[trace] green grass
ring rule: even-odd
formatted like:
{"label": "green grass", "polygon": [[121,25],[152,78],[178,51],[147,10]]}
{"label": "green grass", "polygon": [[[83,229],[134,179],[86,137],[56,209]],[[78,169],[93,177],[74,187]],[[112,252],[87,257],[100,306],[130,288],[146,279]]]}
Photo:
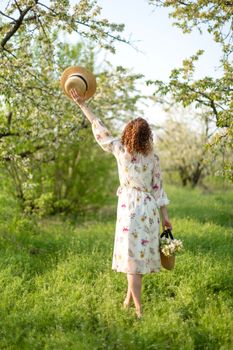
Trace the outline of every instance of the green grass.
{"label": "green grass", "polygon": [[144,317],[140,321],[135,318],[133,308],[128,311],[121,309],[127,286],[125,274],[111,271],[112,254],[115,224],[116,197],[112,199],[107,207],[100,212],[82,218],[62,220],[57,217],[36,220],[22,217],[14,201],[5,194],[0,195],[0,265],[0,349],[18,350],[23,349],[89,350],[112,349],[116,350],[167,349],[210,349],[233,350],[233,244],[231,206],[233,198],[233,192],[210,194],[204,194],[199,189],[191,190],[165,186],[171,200],[169,211],[175,236],[183,240],[185,251],[176,257],[176,266],[174,270],[143,276],[143,303]]}

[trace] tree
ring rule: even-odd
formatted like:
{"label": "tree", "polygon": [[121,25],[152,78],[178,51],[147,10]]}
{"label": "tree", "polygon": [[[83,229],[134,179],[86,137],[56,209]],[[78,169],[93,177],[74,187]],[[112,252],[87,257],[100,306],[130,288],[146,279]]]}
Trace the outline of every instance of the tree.
{"label": "tree", "polygon": [[69,1],[63,0],[51,0],[48,6],[48,1],[42,0],[8,0],[4,10],[0,10],[1,18],[1,48],[7,52],[12,51],[13,47],[11,40],[17,34],[24,33],[24,38],[30,41],[31,38],[39,35],[41,40],[46,41],[50,41],[49,34],[52,28],[68,33],[75,32],[82,36],[98,43],[102,47],[115,51],[113,44],[114,40],[128,42],[118,34],[124,30],[124,24],[110,23],[106,18],[100,18],[101,8],[95,0],[81,0],[71,8]]}
{"label": "tree", "polygon": [[[1,94],[0,99],[0,159],[13,180],[18,198],[27,210],[47,209],[54,211],[70,207],[76,202],[76,207],[84,204],[85,195],[94,193],[95,180],[89,187],[82,185],[81,176],[84,172],[87,183],[93,170],[88,163],[96,153],[98,164],[94,171],[107,179],[111,170],[104,161],[100,164],[100,154],[94,149],[90,134],[90,127],[86,119],[74,104],[65,97],[59,86],[59,81],[62,71],[69,65],[82,65],[93,71],[97,78],[98,86],[97,93],[90,102],[98,116],[104,119],[107,125],[114,127],[115,115],[122,121],[127,120],[137,108],[137,100],[141,97],[135,87],[135,83],[141,76],[133,74],[121,67],[113,68],[107,61],[97,68],[95,63],[96,47],[103,47],[114,51],[114,40],[126,41],[117,34],[123,30],[123,25],[110,24],[106,19],[100,19],[100,9],[95,1],[79,1],[79,4],[71,8],[66,1],[51,1],[49,6],[43,1],[8,1],[7,9],[1,11],[2,19],[1,25],[0,62],[1,66],[0,79]],[[62,39],[63,32],[77,32],[86,39],[86,44],[79,44],[70,45]],[[104,165],[107,171],[103,172]]]}
{"label": "tree", "polygon": [[[182,68],[173,69],[170,75],[169,82],[158,81],[148,81],[148,84],[154,84],[156,88],[154,94],[161,100],[170,95],[175,102],[180,102],[185,106],[194,105],[196,109],[202,106],[207,107],[210,114],[210,119],[215,121],[216,130],[212,138],[208,140],[208,147],[213,148],[220,146],[226,148],[233,147],[233,90],[232,86],[233,82],[233,67],[231,59],[233,44],[232,40],[233,36],[233,5],[231,1],[216,1],[198,0],[194,1],[156,0],[150,0],[149,3],[159,7],[167,7],[172,9],[169,16],[175,19],[174,25],[178,26],[184,33],[191,32],[194,28],[198,28],[201,33],[204,28],[213,35],[213,39],[221,45],[222,49],[222,56],[220,60],[222,75],[220,78],[215,78],[206,76],[201,79],[195,80],[193,76],[195,69],[195,63],[203,53],[202,49],[190,58],[184,60]],[[233,163],[229,159],[224,162],[222,174],[233,181]]]}
{"label": "tree", "polygon": [[[10,101],[13,90],[23,97],[25,102],[31,105],[35,105],[38,109],[42,110],[47,108],[47,100],[43,98],[38,99],[38,95],[43,96],[51,96],[51,87],[49,83],[51,79],[59,79],[59,75],[64,67],[60,66],[58,58],[56,53],[63,44],[62,34],[75,32],[78,36],[96,43],[101,47],[114,51],[114,41],[117,40],[128,42],[118,34],[123,30],[124,25],[111,23],[108,20],[100,18],[101,8],[97,5],[96,1],[86,0],[80,0],[78,4],[72,7],[70,6],[68,1],[59,1],[55,0],[51,1],[48,7],[48,2],[36,0],[9,0],[4,10],[0,12],[0,32],[1,36],[0,45],[0,64],[1,68],[0,79],[0,88],[4,95],[4,98],[10,109]],[[38,61],[43,62],[44,67],[48,67],[43,72],[46,77],[46,81],[41,77],[37,68]],[[40,58],[38,52],[43,55]],[[51,62],[54,66],[52,71]],[[60,98],[59,93],[56,98]]]}
{"label": "tree", "polygon": [[[104,197],[103,182],[101,187],[101,177],[105,179],[105,185],[111,179],[110,175],[113,163],[106,156],[106,161],[101,159],[103,156],[101,151],[96,150],[88,121],[82,114],[77,106],[66,98],[59,87],[59,81],[50,74],[55,71],[57,66],[62,67],[77,64],[88,66],[96,75],[98,84],[97,93],[90,103],[96,113],[113,131],[118,127],[116,120],[123,122],[131,118],[133,113],[137,110],[137,102],[141,97],[135,87],[136,81],[140,79],[140,75],[132,75],[122,67],[113,68],[107,61],[96,72],[95,61],[95,55],[92,48],[86,48],[79,44],[75,45],[62,44],[57,52],[57,59],[56,66],[52,60],[44,60],[40,47],[35,42],[35,47],[31,45],[31,50],[36,52],[35,59],[35,69],[39,72],[34,76],[40,76],[41,87],[46,85],[50,92],[48,97],[44,91],[39,89],[34,91],[34,98],[38,105],[32,104],[25,104],[25,100],[19,88],[10,90],[9,108],[7,104],[2,103],[0,118],[3,135],[0,144],[0,155],[3,163],[14,181],[18,197],[26,210],[39,210],[53,212],[58,210],[71,209],[76,210],[82,206],[88,204],[91,200],[97,204],[97,200],[101,201],[101,195],[97,198],[91,195],[98,190]],[[34,80],[25,80],[25,87],[33,89]],[[91,180],[93,169],[98,177]],[[88,202],[84,198],[89,198]]]}
{"label": "tree", "polygon": [[179,104],[174,104],[167,107],[167,116],[163,124],[155,127],[159,130],[156,134],[158,138],[157,144],[158,150],[162,155],[164,169],[170,178],[174,175],[178,174],[181,184],[184,186],[190,185],[194,187],[201,183],[207,175],[215,175],[218,166],[223,158],[230,158],[230,153],[225,153],[220,149],[212,155],[209,151],[209,149],[206,145],[213,132],[213,123],[210,123],[208,112],[205,108],[198,112],[190,107],[186,109]]}

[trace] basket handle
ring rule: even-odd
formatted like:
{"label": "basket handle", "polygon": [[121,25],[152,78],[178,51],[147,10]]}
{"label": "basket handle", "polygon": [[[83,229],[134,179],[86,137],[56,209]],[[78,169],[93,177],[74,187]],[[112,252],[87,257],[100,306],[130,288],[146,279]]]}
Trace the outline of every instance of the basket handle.
{"label": "basket handle", "polygon": [[169,229],[164,230],[161,235],[161,239],[164,235],[167,239],[168,238],[170,237],[173,241],[174,239],[174,237],[171,231],[171,229],[167,228]]}

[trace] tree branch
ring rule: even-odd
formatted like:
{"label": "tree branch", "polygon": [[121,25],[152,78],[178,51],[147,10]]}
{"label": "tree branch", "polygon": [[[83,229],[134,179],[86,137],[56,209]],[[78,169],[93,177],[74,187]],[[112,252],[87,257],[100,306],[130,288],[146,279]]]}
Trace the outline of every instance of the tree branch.
{"label": "tree branch", "polygon": [[7,120],[8,128],[10,128],[12,120],[12,116],[13,114],[11,110],[10,112],[8,112],[6,116]]}
{"label": "tree branch", "polygon": [[179,0],[177,0],[178,3],[185,6],[191,5],[189,4]]}
{"label": "tree branch", "polygon": [[0,139],[5,137],[12,136],[20,136],[20,134],[18,133],[11,132],[7,132],[5,133],[0,133]]}
{"label": "tree branch", "polygon": [[[104,34],[108,37],[112,38],[114,40],[128,44],[130,42],[117,36],[115,36],[111,34],[108,32],[103,31],[103,35]],[[54,16],[56,16],[61,15],[53,9],[42,3],[38,1],[37,4],[41,6],[46,8],[48,10],[52,12]],[[90,24],[76,20],[75,21],[76,23],[87,27],[90,28],[91,28],[91,24]],[[93,20],[92,22],[96,24],[99,23]]]}
{"label": "tree branch", "polygon": [[[15,19],[15,23],[9,32],[7,32],[5,36],[2,40],[0,44],[0,45],[4,50],[4,47],[6,44],[10,39],[17,31],[20,27],[21,26],[25,16],[30,11],[33,6],[28,6],[25,10],[21,11],[19,18],[16,21]],[[35,3],[39,2],[37,1],[39,0],[35,0]]]}
{"label": "tree branch", "polygon": [[[209,103],[209,105],[212,109],[216,117],[216,119],[217,121],[219,117],[218,112],[215,105],[214,100],[209,97],[206,93],[200,91],[196,91],[195,89],[190,87],[190,86],[187,85],[187,86],[191,91],[196,93],[204,97],[208,100],[209,100],[210,105]],[[196,100],[199,102],[197,98]],[[205,104],[204,102],[203,104]]]}
{"label": "tree branch", "polygon": [[12,20],[13,22],[11,23],[15,23],[16,22],[16,18],[15,20],[14,18],[7,15],[1,11],[0,10],[0,14],[6,17],[7,18]]}
{"label": "tree branch", "polygon": [[22,11],[17,1],[18,0],[14,0],[15,3],[21,15]]}

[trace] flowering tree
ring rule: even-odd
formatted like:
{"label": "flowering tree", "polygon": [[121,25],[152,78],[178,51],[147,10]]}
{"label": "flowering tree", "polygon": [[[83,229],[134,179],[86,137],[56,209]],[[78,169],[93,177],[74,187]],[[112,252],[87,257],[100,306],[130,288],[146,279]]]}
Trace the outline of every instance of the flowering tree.
{"label": "flowering tree", "polygon": [[191,185],[193,188],[197,185],[208,175],[214,175],[219,174],[218,170],[226,160],[230,162],[231,154],[230,147],[222,149],[219,144],[215,151],[207,146],[209,140],[215,130],[213,121],[210,123],[209,112],[205,107],[198,112],[190,107],[186,109],[179,104],[173,104],[167,108],[167,117],[162,125],[158,125],[157,138],[157,144],[158,150],[162,155],[164,169],[169,175],[178,174],[180,181],[183,186]]}
{"label": "flowering tree", "polygon": [[[98,157],[91,138],[89,124],[76,105],[66,98],[60,88],[59,81],[62,71],[70,65],[82,65],[93,71],[97,78],[98,89],[96,94],[90,102],[98,116],[103,117],[108,125],[114,126],[112,120],[117,115],[123,121],[128,119],[137,108],[137,100],[141,97],[135,88],[135,83],[141,76],[131,74],[122,67],[113,68],[108,62],[102,62],[101,67],[96,67],[96,48],[102,47],[114,51],[114,40],[127,41],[118,34],[123,30],[123,25],[118,25],[100,17],[101,10],[96,1],[82,0],[72,8],[67,1],[52,1],[48,2],[35,0],[8,1],[5,9],[1,10],[0,35],[1,33],[0,48],[0,158],[4,168],[12,178],[18,198],[27,210],[35,210],[49,203],[50,210],[84,204],[84,199],[88,193],[92,199],[96,188],[102,189],[96,185],[98,178],[90,179],[94,166],[96,174],[109,178],[110,167],[105,163],[90,166],[90,162],[94,154]],[[77,39],[84,38],[86,43],[68,44],[63,38],[64,33],[77,33]],[[83,184],[82,174],[87,184]]]}
{"label": "flowering tree", "polygon": [[[64,46],[64,41],[61,34],[70,33],[77,33],[77,39],[82,37],[96,43],[99,46],[114,51],[114,41],[118,40],[126,42],[119,34],[125,26],[107,22],[108,20],[100,18],[101,8],[97,5],[96,1],[84,0],[80,0],[77,5],[71,8],[68,1],[60,1],[52,0],[48,7],[48,2],[35,0],[10,0],[3,11],[0,11],[0,32],[1,36],[0,45],[0,64],[1,68],[0,79],[0,85],[2,94],[10,114],[12,102],[20,108],[23,99],[23,105],[27,108],[36,107],[38,111],[48,110],[48,100],[52,98],[61,99],[61,94],[55,85],[59,78],[61,72],[69,62],[64,59],[59,58],[59,53]],[[75,63],[80,63],[78,57],[78,52],[76,52],[77,56],[72,58]],[[56,105],[56,103],[49,107],[51,112]],[[91,66],[91,58],[88,65]]]}
{"label": "flowering tree", "polygon": [[[201,33],[204,28],[212,35],[215,41],[221,45],[222,49],[222,56],[220,60],[222,75],[219,79],[207,76],[197,80],[192,77],[195,70],[195,63],[203,53],[203,50],[199,50],[195,55],[183,61],[183,66],[177,69],[173,69],[170,75],[170,79],[168,83],[161,81],[150,81],[147,83],[155,85],[155,96],[163,100],[166,95],[172,96],[174,102],[180,102],[185,106],[193,105],[197,108],[204,106],[208,109],[210,119],[215,121],[216,131],[212,137],[208,141],[208,146],[214,149],[216,146],[225,147],[232,147],[233,143],[233,91],[232,87],[233,77],[232,53],[233,45],[233,33],[232,29],[233,13],[233,6],[232,1],[217,1],[197,0],[193,1],[189,0],[180,1],[172,0],[149,0],[149,3],[157,7],[163,7],[171,9],[169,16],[175,20],[174,25],[178,26],[185,33],[191,32],[193,28],[197,28]],[[232,161],[227,158],[222,169],[222,174],[233,181],[233,169]]]}

